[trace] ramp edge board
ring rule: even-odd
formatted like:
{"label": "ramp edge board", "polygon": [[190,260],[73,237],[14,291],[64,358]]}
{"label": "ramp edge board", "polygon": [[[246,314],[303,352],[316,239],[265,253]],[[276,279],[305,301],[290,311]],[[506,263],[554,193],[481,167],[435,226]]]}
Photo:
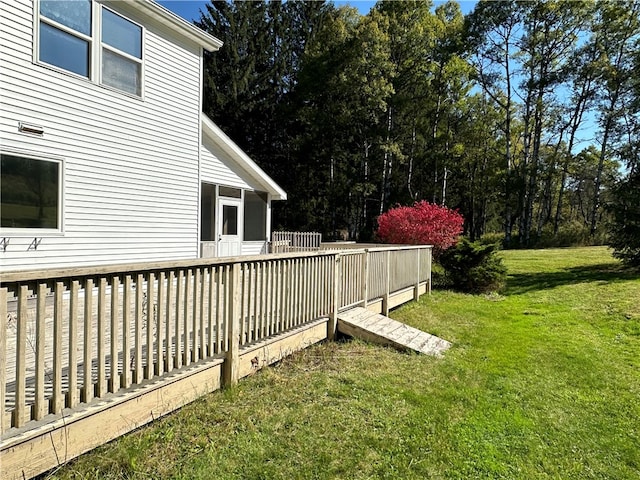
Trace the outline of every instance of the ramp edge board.
{"label": "ramp edge board", "polygon": [[370,342],[391,346],[403,350],[410,350],[420,353],[433,356],[440,356],[452,345],[448,341],[380,314],[371,311],[361,307],[355,307],[349,310],[339,313],[338,318],[338,331],[344,334]]}

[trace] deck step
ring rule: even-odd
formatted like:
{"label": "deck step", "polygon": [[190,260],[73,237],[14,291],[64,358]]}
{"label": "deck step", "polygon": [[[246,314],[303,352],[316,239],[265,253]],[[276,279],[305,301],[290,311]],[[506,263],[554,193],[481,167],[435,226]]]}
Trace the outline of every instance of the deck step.
{"label": "deck step", "polygon": [[411,350],[428,355],[439,356],[451,346],[450,342],[377,313],[373,312],[361,307],[355,307],[338,315],[338,331],[353,337],[405,350]]}

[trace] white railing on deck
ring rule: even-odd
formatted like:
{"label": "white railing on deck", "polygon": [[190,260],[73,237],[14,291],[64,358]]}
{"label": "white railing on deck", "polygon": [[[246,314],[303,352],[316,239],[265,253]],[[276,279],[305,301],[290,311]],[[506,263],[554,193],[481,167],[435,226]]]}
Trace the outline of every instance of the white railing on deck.
{"label": "white railing on deck", "polygon": [[285,253],[307,251],[319,251],[322,239],[321,233],[313,232],[281,232],[272,232],[271,253]]}
{"label": "white railing on deck", "polygon": [[[203,360],[224,357],[231,365],[238,349],[323,317],[335,325],[337,311],[381,299],[386,312],[390,294],[413,288],[417,299],[420,284],[430,290],[431,266],[431,246],[392,247],[252,257],[83,268],[3,273],[0,286],[0,318],[7,318],[0,344],[0,385],[0,433],[62,411],[166,375]],[[231,369],[225,380],[236,382]]]}

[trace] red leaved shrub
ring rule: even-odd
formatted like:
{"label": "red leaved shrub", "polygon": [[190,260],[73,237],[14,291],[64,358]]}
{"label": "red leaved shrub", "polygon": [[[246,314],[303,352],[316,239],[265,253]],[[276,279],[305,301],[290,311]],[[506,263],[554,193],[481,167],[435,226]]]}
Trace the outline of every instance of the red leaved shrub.
{"label": "red leaved shrub", "polygon": [[443,251],[457,243],[459,235],[463,232],[463,216],[455,210],[429,203],[425,201],[420,201],[411,206],[399,206],[391,209],[378,217],[378,225],[377,236],[383,242],[395,244],[425,244],[434,246],[434,254],[438,255]]}

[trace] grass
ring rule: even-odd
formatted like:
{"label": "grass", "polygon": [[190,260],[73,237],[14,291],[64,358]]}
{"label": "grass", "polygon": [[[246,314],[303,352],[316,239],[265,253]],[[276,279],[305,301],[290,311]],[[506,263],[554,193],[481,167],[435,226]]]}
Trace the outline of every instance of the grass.
{"label": "grass", "polygon": [[142,429],[117,440],[50,474],[51,478],[299,479],[365,478],[436,479],[640,479],[640,275],[623,270],[604,247],[588,248],[502,252],[510,273],[506,290],[500,295],[474,296],[441,291],[394,311],[392,317],[453,341],[453,348],[441,359],[399,352],[358,341],[347,341],[318,345],[242,381],[237,388],[214,393]]}

